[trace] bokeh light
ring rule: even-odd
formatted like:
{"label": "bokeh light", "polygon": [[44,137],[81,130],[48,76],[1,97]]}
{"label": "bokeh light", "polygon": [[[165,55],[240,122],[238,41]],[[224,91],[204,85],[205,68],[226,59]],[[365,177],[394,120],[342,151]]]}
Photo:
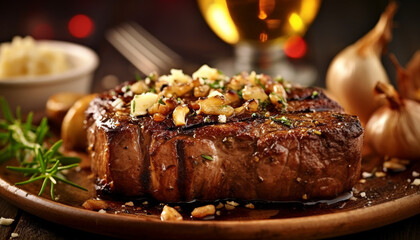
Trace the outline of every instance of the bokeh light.
{"label": "bokeh light", "polygon": [[94,24],[90,17],[87,16],[83,14],[77,14],[70,19],[68,25],[68,29],[71,35],[77,38],[85,38],[89,36],[93,32],[94,28]]}
{"label": "bokeh light", "polygon": [[303,38],[299,36],[293,36],[289,38],[288,38],[285,43],[284,46],[284,51],[287,56],[291,58],[301,58],[306,55],[307,49],[307,44]]}

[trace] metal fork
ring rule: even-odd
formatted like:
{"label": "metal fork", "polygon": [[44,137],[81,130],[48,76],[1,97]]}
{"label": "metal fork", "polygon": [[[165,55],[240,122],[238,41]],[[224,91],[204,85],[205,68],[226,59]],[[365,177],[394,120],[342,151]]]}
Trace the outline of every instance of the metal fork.
{"label": "metal fork", "polygon": [[174,68],[181,67],[183,61],[181,57],[153,36],[138,24],[135,22],[128,22],[106,32],[106,39],[141,72],[146,76],[153,72],[161,73],[165,73],[169,71],[169,69]]}

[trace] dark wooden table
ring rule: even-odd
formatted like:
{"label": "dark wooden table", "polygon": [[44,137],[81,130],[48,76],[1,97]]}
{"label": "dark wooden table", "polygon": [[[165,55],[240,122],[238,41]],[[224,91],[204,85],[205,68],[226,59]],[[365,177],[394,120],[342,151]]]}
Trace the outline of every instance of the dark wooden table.
{"label": "dark wooden table", "polygon": [[[231,56],[233,52],[232,48],[213,35],[196,10],[196,5],[186,1],[175,4],[170,1],[152,1],[141,8],[136,1],[129,1],[123,6],[119,5],[115,7],[105,4],[100,10],[99,16],[106,15],[111,21],[98,25],[96,35],[89,39],[78,41],[93,48],[99,55],[101,63],[95,75],[95,81],[91,88],[93,92],[103,91],[106,87],[103,83],[104,77],[112,75],[120,82],[134,79],[136,71],[134,67],[104,40],[104,30],[119,21],[136,20],[180,54],[199,64],[207,63],[216,59]],[[332,1],[325,0],[317,19],[307,34],[307,39],[310,47],[307,60],[315,64],[319,71],[318,85],[323,85],[323,81],[328,64],[338,51],[354,41],[372,27],[387,1],[376,0],[372,1]],[[109,237],[69,228],[58,223],[50,222],[16,208],[10,203],[0,198],[0,217],[13,218],[14,222],[9,226],[0,226],[0,239],[9,239],[12,233],[18,233],[20,239],[114,239]],[[397,53],[404,64],[416,49],[420,48],[420,36],[418,24],[418,16],[412,14],[420,10],[419,1],[401,1],[401,12],[397,14],[399,29],[390,46],[391,51]],[[333,239],[391,239],[414,240],[420,239],[420,214],[390,225],[367,231],[346,236],[341,236]],[[161,8],[162,14],[155,18],[151,10],[159,2],[164,2],[170,5],[166,8]],[[3,32],[9,36],[1,35],[5,40],[18,33],[9,30]],[[0,15],[7,16],[7,5],[3,10]],[[390,65],[389,61],[384,61],[388,69]],[[354,18],[355,11],[359,17]],[[394,78],[391,72],[390,79]],[[330,18],[336,18],[333,22]],[[341,31],[344,27],[347,31]],[[418,212],[420,209],[412,209]],[[184,4],[180,8],[179,4]],[[408,27],[412,31],[407,31]],[[195,36],[200,36],[199,40]],[[9,24],[14,25],[13,21]],[[370,5],[365,8],[366,4]]]}

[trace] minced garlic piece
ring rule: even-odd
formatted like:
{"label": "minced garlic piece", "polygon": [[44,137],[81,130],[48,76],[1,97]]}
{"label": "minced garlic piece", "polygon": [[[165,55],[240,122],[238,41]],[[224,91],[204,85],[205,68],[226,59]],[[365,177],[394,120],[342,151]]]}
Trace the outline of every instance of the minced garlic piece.
{"label": "minced garlic piece", "polygon": [[14,219],[10,218],[5,218],[1,217],[0,220],[0,225],[7,226],[11,225],[13,223]]}
{"label": "minced garlic piece", "polygon": [[410,184],[416,186],[420,186],[420,179],[418,178],[417,178]]}
{"label": "minced garlic piece", "polygon": [[154,103],[156,103],[158,99],[158,95],[154,93],[149,92],[138,95],[135,95],[131,102],[131,115],[136,116],[146,115],[147,113],[148,108],[152,107]]}
{"label": "minced garlic piece", "polygon": [[106,210],[102,209],[101,209],[97,212],[100,213],[106,213]]}
{"label": "minced garlic piece", "polygon": [[227,115],[219,115],[218,118],[218,122],[222,123],[226,123],[226,119],[227,121],[226,116]]}
{"label": "minced garlic piece", "polygon": [[160,76],[158,80],[161,81],[168,83],[168,85],[171,85],[175,83],[187,83],[191,81],[192,80],[191,77],[183,73],[183,71],[179,69],[170,69],[171,75],[166,75]]}
{"label": "minced garlic piece", "polygon": [[216,68],[212,68],[207,65],[202,65],[197,71],[192,74],[192,78],[195,79],[200,78],[205,79],[214,80],[218,79],[220,74],[218,70]]}

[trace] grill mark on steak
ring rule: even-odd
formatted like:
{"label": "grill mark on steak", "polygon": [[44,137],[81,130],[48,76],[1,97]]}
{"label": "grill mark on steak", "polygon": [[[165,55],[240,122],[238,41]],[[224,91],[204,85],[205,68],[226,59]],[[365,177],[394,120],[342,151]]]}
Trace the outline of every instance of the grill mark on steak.
{"label": "grill mark on steak", "polygon": [[143,185],[145,190],[150,188],[150,155],[148,146],[150,145],[150,136],[146,134],[142,133],[142,128],[139,128],[139,137],[138,135],[139,141],[139,146],[144,154],[143,163],[142,162],[143,167],[141,171],[140,172],[140,181]]}
{"label": "grill mark on steak", "polygon": [[186,190],[186,163],[185,150],[184,152],[185,147],[185,143],[183,139],[175,141],[176,154],[177,162],[178,163],[177,170],[178,175],[177,178],[177,185],[181,201],[185,201],[185,196],[187,195]]}

